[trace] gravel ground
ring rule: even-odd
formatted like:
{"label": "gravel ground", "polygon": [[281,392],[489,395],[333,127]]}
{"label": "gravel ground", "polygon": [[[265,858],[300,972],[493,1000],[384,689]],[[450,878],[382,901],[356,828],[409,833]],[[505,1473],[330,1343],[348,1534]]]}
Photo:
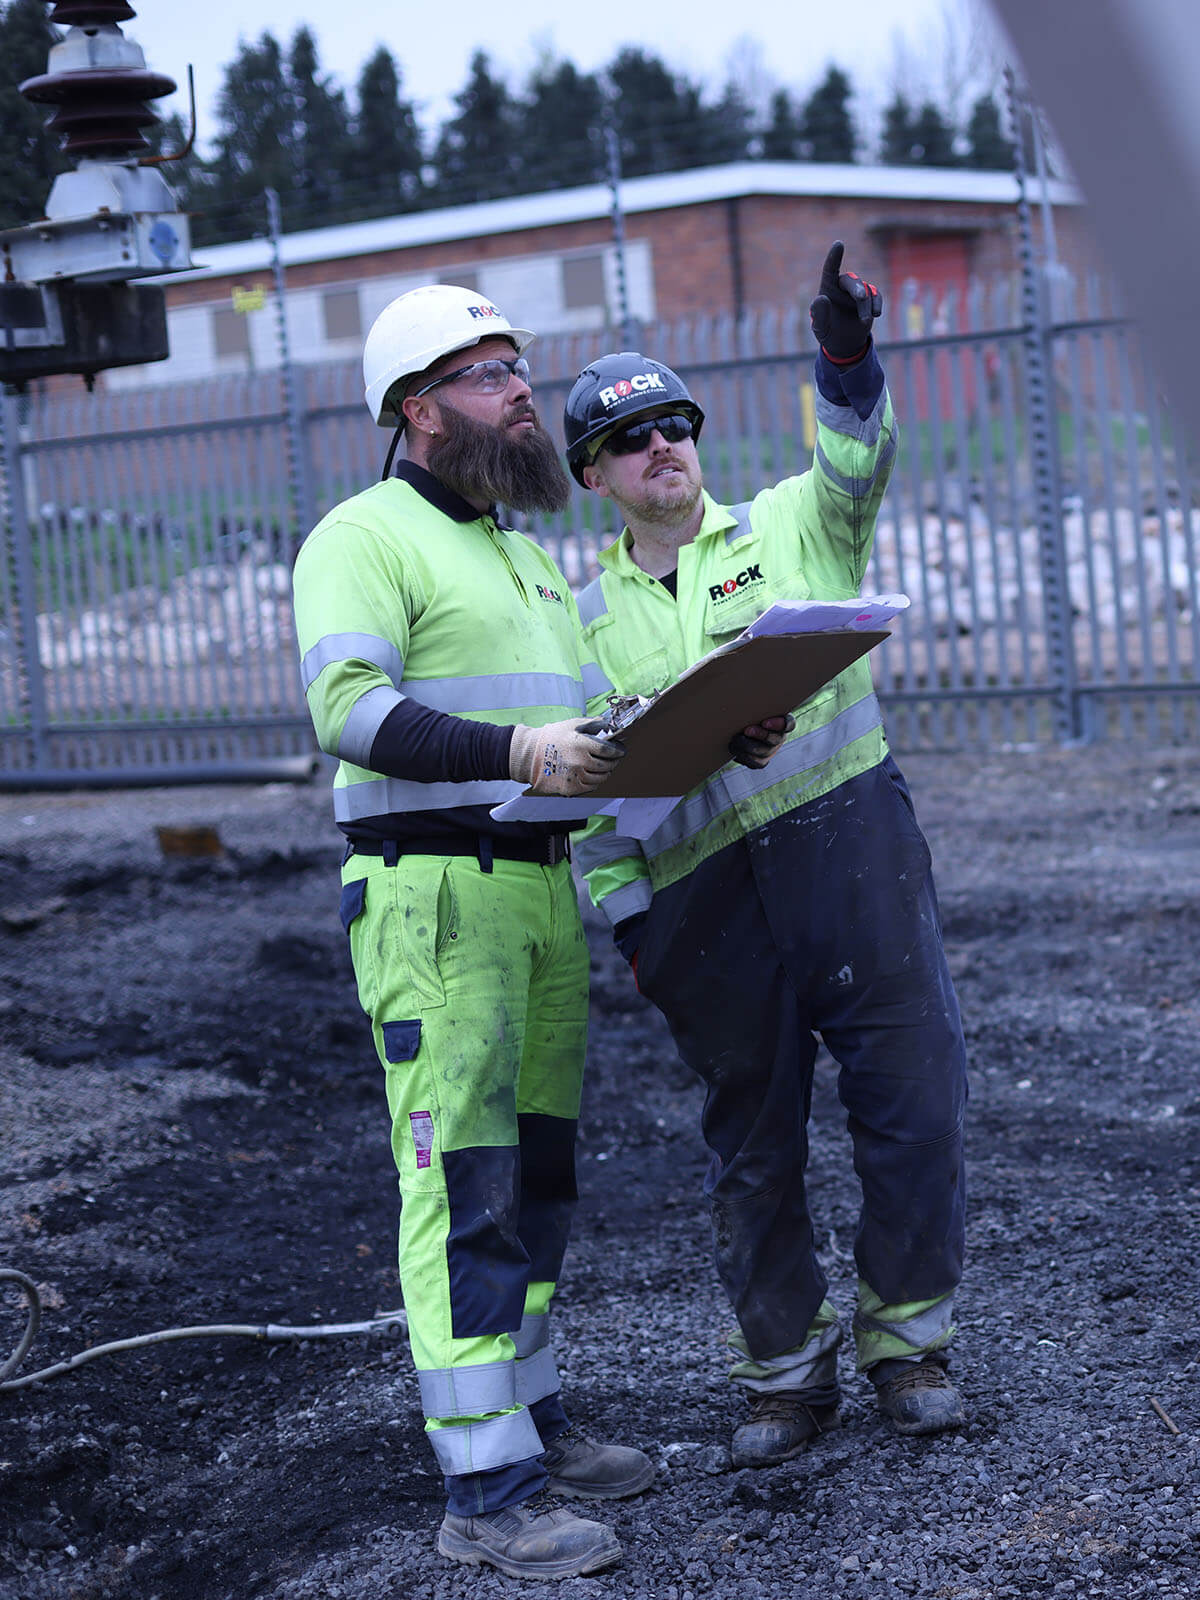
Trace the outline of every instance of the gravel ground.
{"label": "gravel ground", "polygon": [[[699,1091],[591,918],[595,1007],[581,1146],[582,1204],[557,1316],[560,1361],[575,1414],[592,1432],[642,1446],[660,1468],[653,1490],[610,1511],[626,1552],[620,1568],[556,1586],[562,1597],[749,1600],[772,1596],[1173,1597],[1200,1595],[1195,1238],[1200,1199],[1200,911],[1200,765],[1192,751],[1088,751],[901,758],[932,845],[971,1054],[969,1255],[955,1358],[971,1421],[959,1435],[902,1441],[877,1419],[867,1387],[845,1366],[845,1424],[791,1464],[761,1472],[731,1470],[727,1436],[738,1409],[724,1377],[728,1314],[712,1273],[700,1186]],[[400,1303],[394,1265],[395,1194],[380,1085],[336,917],[338,850],[323,784],[0,797],[0,1136],[8,1156],[0,1182],[1,1260],[41,1285],[44,1324],[26,1373],[97,1343],[184,1324],[357,1322]],[[490,1572],[451,1567],[433,1549],[442,1501],[403,1338],[383,1329],[322,1342],[270,1343],[227,1337],[151,1345],[0,1397],[0,1597],[23,1600],[483,1600],[523,1587]],[[815,1095],[812,1189],[836,1301],[849,1313],[856,1197],[846,1136],[827,1060]],[[225,854],[201,860],[163,858],[155,825],[215,825]],[[24,1327],[20,1300],[0,1295],[0,1361]]]}

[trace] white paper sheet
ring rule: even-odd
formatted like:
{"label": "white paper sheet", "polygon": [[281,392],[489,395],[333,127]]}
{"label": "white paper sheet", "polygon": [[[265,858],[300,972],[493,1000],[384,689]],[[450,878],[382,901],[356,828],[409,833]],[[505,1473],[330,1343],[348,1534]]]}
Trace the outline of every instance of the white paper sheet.
{"label": "white paper sheet", "polygon": [[878,629],[912,604],[904,594],[890,594],[837,601],[776,601],[738,637],[745,639],[776,635],[841,630],[863,631]]}

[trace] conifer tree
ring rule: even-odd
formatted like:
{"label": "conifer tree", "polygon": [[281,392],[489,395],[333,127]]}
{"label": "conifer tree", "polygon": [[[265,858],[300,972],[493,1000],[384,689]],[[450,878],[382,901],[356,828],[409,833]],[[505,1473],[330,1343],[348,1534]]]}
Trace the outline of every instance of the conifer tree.
{"label": "conifer tree", "polygon": [[913,113],[906,97],[899,90],[885,109],[880,152],[880,161],[886,165],[913,165],[917,159],[916,138]]}
{"label": "conifer tree", "polygon": [[505,82],[494,75],[487,53],[478,50],[471,58],[467,85],[455,97],[457,115],[441,127],[434,157],[436,172],[436,204],[443,205],[474,203],[517,193],[520,189],[518,146],[519,113]]}
{"label": "conifer tree", "polygon": [[362,68],[357,85],[357,102],[345,167],[347,216],[377,215],[418,209],[425,201],[423,142],[413,103],[401,97],[401,73],[389,50],[380,45]]}
{"label": "conifer tree", "polygon": [[571,62],[546,60],[535,70],[519,107],[521,129],[518,139],[525,188],[531,192],[595,183],[603,170],[603,153],[598,137],[603,121],[604,96],[597,76],[580,72]]}
{"label": "conifer tree", "polygon": [[954,134],[949,122],[938,107],[931,101],[926,101],[921,106],[912,124],[915,163],[928,166],[947,167],[958,165],[953,146]]}
{"label": "conifer tree", "polygon": [[10,0],[9,4],[0,6],[0,227],[21,226],[45,216],[44,206],[55,176],[72,165],[62,154],[58,138],[47,130],[48,107],[32,105],[19,92],[19,83],[47,72],[48,52],[59,36],[49,23],[47,6],[40,0]]}
{"label": "conifer tree", "polygon": [[816,162],[854,162],[857,140],[849,105],[851,86],[848,77],[837,66],[831,66],[824,79],[804,105],[801,121],[802,150],[806,159]]}
{"label": "conifer tree", "polygon": [[966,131],[968,147],[965,163],[972,168],[1010,170],[1013,162],[1012,144],[1004,135],[999,108],[993,95],[987,93],[974,103]]}
{"label": "conifer tree", "polygon": [[768,119],[761,138],[762,159],[774,161],[792,161],[802,159],[802,113],[786,89],[780,88],[772,94],[768,111]]}
{"label": "conifer tree", "polygon": [[351,135],[344,93],[320,72],[315,38],[305,25],[295,32],[289,51],[288,76],[294,117],[292,135],[295,169],[290,186],[294,197],[290,206],[297,223],[317,226],[333,221],[339,207],[351,150]]}

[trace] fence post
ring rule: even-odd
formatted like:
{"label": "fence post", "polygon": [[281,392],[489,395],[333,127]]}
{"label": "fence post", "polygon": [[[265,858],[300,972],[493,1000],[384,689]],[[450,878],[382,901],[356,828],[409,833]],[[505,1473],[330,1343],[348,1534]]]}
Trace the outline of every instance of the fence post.
{"label": "fence post", "polygon": [[289,496],[298,542],[311,530],[316,520],[305,445],[305,431],[300,409],[298,387],[290,352],[285,299],[285,279],[281,248],[281,209],[277,191],[269,187],[265,191],[271,248],[282,387],[285,406],[286,446]]}
{"label": "fence post", "polygon": [[30,769],[34,772],[44,771],[47,763],[47,713],[37,625],[36,591],[24,481],[17,396],[9,387],[0,384],[0,489],[4,489],[0,518],[8,531],[8,546],[16,595],[16,616],[19,648],[14,654],[17,670],[23,683],[28,722]]}
{"label": "fence post", "polygon": [[624,348],[632,348],[634,337],[629,308],[624,222],[620,193],[621,167],[619,140],[615,125],[609,116],[604,125],[607,179],[610,192],[610,212],[616,264],[618,308],[621,342]]}
{"label": "fence post", "polygon": [[1036,521],[1038,532],[1048,664],[1054,696],[1055,733],[1060,743],[1078,742],[1082,734],[1064,534],[1062,523],[1059,450],[1056,417],[1051,414],[1049,398],[1052,329],[1047,313],[1045,286],[1034,252],[1031,210],[1028,197],[1022,106],[1011,66],[1005,71],[1013,139],[1013,162],[1018,191],[1017,211],[1022,305],[1024,367]]}

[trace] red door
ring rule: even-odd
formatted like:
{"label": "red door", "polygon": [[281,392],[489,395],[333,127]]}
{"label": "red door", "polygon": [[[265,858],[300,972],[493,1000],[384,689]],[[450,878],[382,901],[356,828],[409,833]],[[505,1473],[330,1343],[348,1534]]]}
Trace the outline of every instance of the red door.
{"label": "red door", "polygon": [[[895,338],[924,341],[964,329],[965,303],[971,234],[959,232],[897,232],[888,238],[888,268],[893,307],[903,309],[891,324]],[[961,360],[960,391],[971,410],[975,404],[973,364],[960,353],[938,350],[930,356],[917,356],[908,363],[911,384],[909,404],[915,406],[917,420],[929,420],[932,396],[936,396],[936,412],[942,419],[953,415],[955,390],[951,374],[951,360]],[[931,393],[931,368],[934,385]]]}

